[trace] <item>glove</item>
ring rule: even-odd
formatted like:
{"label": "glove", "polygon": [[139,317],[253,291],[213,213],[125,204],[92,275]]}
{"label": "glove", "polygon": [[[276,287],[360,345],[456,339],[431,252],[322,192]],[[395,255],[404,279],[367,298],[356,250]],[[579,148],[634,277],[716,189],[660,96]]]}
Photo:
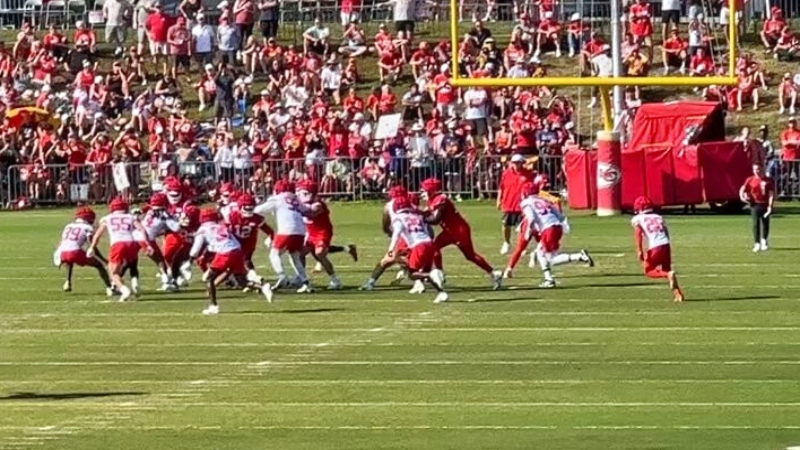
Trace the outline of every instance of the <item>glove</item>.
{"label": "glove", "polygon": [[271,248],[272,240],[272,238],[270,237],[266,237],[264,241],[264,243],[265,247],[270,248]]}

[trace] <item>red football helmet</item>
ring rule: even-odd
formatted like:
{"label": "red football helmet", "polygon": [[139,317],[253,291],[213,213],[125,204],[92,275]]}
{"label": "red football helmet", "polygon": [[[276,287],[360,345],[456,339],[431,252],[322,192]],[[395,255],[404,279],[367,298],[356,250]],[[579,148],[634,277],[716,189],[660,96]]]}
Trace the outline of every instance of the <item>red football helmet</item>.
{"label": "red football helmet", "polygon": [[398,212],[411,209],[411,202],[408,196],[402,196],[393,199],[393,208],[395,212]]}
{"label": "red football helmet", "polygon": [[297,187],[299,190],[303,190],[308,192],[312,194],[317,194],[318,188],[317,183],[311,180],[306,180],[301,181],[297,183]]}
{"label": "red football helmet", "polygon": [[84,221],[90,224],[94,223],[96,216],[95,212],[89,207],[80,207],[76,212],[76,218]]}
{"label": "red football helmet", "polygon": [[164,185],[166,193],[167,198],[170,204],[177,205],[181,200],[183,196],[183,185],[178,179],[173,177],[168,177],[165,181]]}
{"label": "red football helmet", "polygon": [[238,198],[237,202],[240,208],[242,215],[246,217],[254,215],[254,209],[256,205],[256,200],[252,195],[247,193],[242,193]]}
{"label": "red football helmet", "polygon": [[654,207],[653,203],[648,197],[644,196],[639,196],[634,202],[634,212],[638,214],[643,212],[652,211]]}
{"label": "red football helmet", "polygon": [[128,212],[129,208],[129,204],[123,199],[118,197],[111,201],[110,206],[110,212]]}
{"label": "red football helmet", "polygon": [[196,206],[190,205],[183,209],[183,218],[182,225],[188,227],[192,228],[196,226],[199,222],[200,216],[200,209]]}
{"label": "red football helmet", "polygon": [[388,193],[389,198],[392,199],[403,196],[407,196],[408,192],[406,188],[400,185],[396,185],[392,187],[391,187]]}
{"label": "red football helmet", "polygon": [[164,209],[168,207],[169,201],[166,194],[158,192],[160,193],[154,193],[151,197],[149,202],[149,206],[154,209]]}
{"label": "red football helmet", "polygon": [[526,182],[521,187],[521,197],[526,198],[535,195],[537,195],[540,191],[539,185],[534,183]]}
{"label": "red football helmet", "polygon": [[234,186],[231,182],[226,182],[221,185],[219,190],[220,194],[220,198],[226,203],[232,200],[232,197],[236,194],[236,190]]}
{"label": "red football helmet", "polygon": [[420,195],[416,193],[409,193],[407,197],[408,197],[410,204],[415,207],[419,207],[420,205]]}
{"label": "red football helmet", "polygon": [[422,182],[421,186],[423,191],[424,191],[430,195],[433,194],[438,193],[442,191],[442,183],[440,179],[434,178],[428,178]]}
{"label": "red football helmet", "polygon": [[220,220],[220,216],[217,210],[212,208],[206,208],[201,210],[199,220],[201,224],[209,222],[217,222]]}
{"label": "red football helmet", "polygon": [[276,195],[277,194],[288,192],[295,193],[295,184],[288,180],[283,179],[276,181],[274,190]]}

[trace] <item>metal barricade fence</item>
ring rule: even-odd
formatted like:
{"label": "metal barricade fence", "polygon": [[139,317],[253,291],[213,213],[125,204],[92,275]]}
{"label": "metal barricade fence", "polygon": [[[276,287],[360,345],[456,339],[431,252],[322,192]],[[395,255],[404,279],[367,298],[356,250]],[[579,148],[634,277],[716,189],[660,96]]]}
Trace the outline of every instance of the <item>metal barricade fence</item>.
{"label": "metal barricade fence", "polygon": [[[104,203],[117,196],[123,196],[132,201],[146,201],[153,191],[161,190],[166,177],[177,177],[194,190],[200,201],[211,201],[222,183],[231,182],[238,190],[250,192],[260,199],[266,198],[272,191],[276,180],[284,178],[292,180],[310,179],[318,183],[320,195],[333,200],[377,199],[383,197],[391,186],[402,185],[412,192],[418,192],[424,179],[436,177],[442,180],[445,193],[456,198],[484,198],[496,195],[501,175],[506,166],[506,157],[474,156],[463,156],[451,158],[334,158],[270,159],[232,166],[201,160],[179,161],[173,154],[159,162],[131,162],[101,165],[33,164],[10,166],[0,177],[0,199],[5,207],[14,208],[18,205],[45,206]],[[553,191],[564,188],[561,156],[531,157],[529,163],[537,172],[548,175]],[[794,191],[799,196],[795,181]]]}
{"label": "metal barricade fence", "polygon": [[772,158],[766,162],[766,173],[775,180],[777,195],[778,199],[800,199],[800,160],[784,160],[777,158]]}

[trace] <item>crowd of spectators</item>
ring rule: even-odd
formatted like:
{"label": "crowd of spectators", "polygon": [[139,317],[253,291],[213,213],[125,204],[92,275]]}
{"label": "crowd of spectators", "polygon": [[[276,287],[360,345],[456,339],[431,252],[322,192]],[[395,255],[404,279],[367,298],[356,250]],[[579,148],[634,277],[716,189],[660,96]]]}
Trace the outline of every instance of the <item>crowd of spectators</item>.
{"label": "crowd of spectators", "polygon": [[[278,42],[279,4],[276,0],[238,0],[220,3],[217,11],[205,11],[198,0],[183,0],[176,15],[167,14],[156,0],[106,0],[103,7],[105,44],[99,44],[96,30],[79,21],[71,32],[54,25],[41,31],[24,22],[13,45],[0,48],[0,112],[4,114],[28,105],[36,108],[5,119],[0,129],[0,171],[6,190],[35,201],[50,198],[66,200],[77,195],[100,201],[116,193],[113,164],[127,161],[128,196],[172,173],[210,189],[217,180],[233,181],[258,193],[268,192],[275,179],[312,177],[320,183],[322,192],[349,198],[357,193],[380,193],[396,182],[416,189],[418,181],[435,174],[443,179],[449,192],[486,195],[494,191],[505,161],[512,153],[524,155],[557,184],[562,178],[559,156],[588,143],[578,134],[575,100],[549,88],[458,89],[451,85],[451,54],[456,51],[462,77],[545,78],[557,59],[569,58],[581,76],[610,76],[612,65],[608,42],[602,28],[576,14],[560,18],[554,2],[543,1],[516,11],[516,23],[508,40],[500,43],[492,33],[493,3],[461,38],[457,49],[451,48],[449,39],[427,40],[415,34],[414,1],[392,0],[393,24],[381,24],[371,37],[360,24],[357,4],[342,2],[340,33],[318,20],[302,32],[296,45]],[[723,73],[723,47],[698,8],[689,8],[689,25],[679,25],[679,1],[663,2],[661,39],[656,40],[652,5],[646,0],[638,0],[627,6],[622,57],[626,76],[647,76],[659,63],[665,73],[700,77]],[[759,108],[759,90],[767,90],[769,75],[753,55],[743,54],[737,66],[740,83],[735,88],[713,87],[697,93],[741,111],[746,102]],[[796,42],[780,9],[774,7],[760,34],[766,51],[782,59],[793,58]],[[781,111],[795,112],[799,79],[786,73],[779,86]],[[642,98],[638,88],[626,91],[626,106],[631,117]],[[136,43],[126,40],[132,24]],[[595,88],[590,108],[598,102]]]}

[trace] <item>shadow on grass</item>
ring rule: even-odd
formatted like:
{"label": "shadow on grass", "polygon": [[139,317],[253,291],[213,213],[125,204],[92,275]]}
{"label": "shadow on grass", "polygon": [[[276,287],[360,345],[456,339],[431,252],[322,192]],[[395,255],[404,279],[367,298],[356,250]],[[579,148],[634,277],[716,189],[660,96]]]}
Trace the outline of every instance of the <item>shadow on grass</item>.
{"label": "shadow on grass", "polygon": [[762,295],[760,296],[744,296],[732,297],[710,298],[691,298],[684,300],[687,302],[706,302],[729,301],[736,301],[759,300],[765,300],[780,299],[780,296],[772,295]]}
{"label": "shadow on grass", "polygon": [[[652,286],[655,284],[651,282],[639,282],[635,283],[616,283],[594,284],[590,284],[583,287],[590,288],[618,288],[633,287],[648,286]],[[558,289],[562,289],[561,285]]]}
{"label": "shadow on grass", "polygon": [[128,392],[122,391],[120,392],[85,392],[63,393],[42,393],[22,392],[0,397],[0,401],[42,400],[53,401],[69,400],[93,398],[100,398],[122,396],[136,396],[149,395],[145,392]]}
{"label": "shadow on grass", "polygon": [[260,311],[256,310],[238,311],[226,312],[225,314],[253,315],[268,314],[306,314],[327,313],[332,312],[345,311],[345,308],[317,308],[313,309],[306,309],[284,310],[277,311],[271,310],[266,310]]}

